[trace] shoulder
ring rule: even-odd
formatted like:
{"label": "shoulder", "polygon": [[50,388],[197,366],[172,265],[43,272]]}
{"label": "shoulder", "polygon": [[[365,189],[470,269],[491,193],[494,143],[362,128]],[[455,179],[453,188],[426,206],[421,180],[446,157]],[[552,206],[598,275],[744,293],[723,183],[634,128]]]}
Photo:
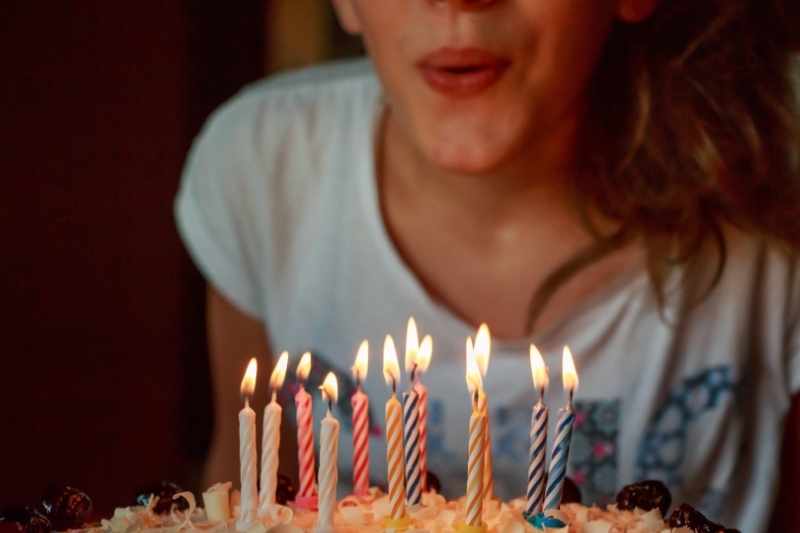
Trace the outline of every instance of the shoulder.
{"label": "shoulder", "polygon": [[247,134],[257,147],[270,141],[277,142],[284,138],[280,134],[288,134],[296,140],[298,134],[305,134],[311,141],[314,134],[319,135],[332,123],[347,120],[357,113],[364,113],[379,94],[379,85],[369,60],[363,59],[326,64],[278,74],[246,86],[212,115],[205,129],[223,135]]}

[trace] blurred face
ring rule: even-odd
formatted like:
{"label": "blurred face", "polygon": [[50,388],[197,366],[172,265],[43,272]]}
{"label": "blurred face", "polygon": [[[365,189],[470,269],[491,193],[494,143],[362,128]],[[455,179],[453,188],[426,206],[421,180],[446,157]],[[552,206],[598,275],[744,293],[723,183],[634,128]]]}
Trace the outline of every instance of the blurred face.
{"label": "blurred face", "polygon": [[557,129],[579,119],[587,85],[622,0],[334,0],[342,22],[349,31],[362,34],[385,89],[390,108],[389,121],[423,158],[444,170],[467,173],[487,173],[519,157],[525,149]]}

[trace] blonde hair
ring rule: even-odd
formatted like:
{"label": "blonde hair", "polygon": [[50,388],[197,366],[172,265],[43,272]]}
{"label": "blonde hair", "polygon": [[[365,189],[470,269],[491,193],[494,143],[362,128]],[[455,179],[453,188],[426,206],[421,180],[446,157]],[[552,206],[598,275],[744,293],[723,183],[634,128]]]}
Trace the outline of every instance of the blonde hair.
{"label": "blonde hair", "polygon": [[591,100],[584,136],[582,170],[575,178],[576,195],[585,212],[596,210],[619,223],[620,230],[612,235],[598,235],[595,243],[548,276],[531,302],[529,318],[530,329],[552,294],[577,271],[635,238],[641,239],[647,249],[648,267],[659,302],[663,303],[663,284],[666,273],[675,265],[691,265],[709,243],[717,252],[716,274],[706,290],[712,290],[726,263],[726,247],[721,226],[730,223],[758,235],[794,248],[800,247],[800,194],[797,103],[790,74],[799,23],[793,0],[662,0],[654,15],[642,24],[615,26],[590,88]]}

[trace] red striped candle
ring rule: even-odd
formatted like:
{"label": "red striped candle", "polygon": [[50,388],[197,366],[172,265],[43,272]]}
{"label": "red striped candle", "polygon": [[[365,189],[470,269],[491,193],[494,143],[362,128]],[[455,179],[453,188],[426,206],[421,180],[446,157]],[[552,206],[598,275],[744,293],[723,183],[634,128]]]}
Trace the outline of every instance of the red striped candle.
{"label": "red striped candle", "polygon": [[296,372],[298,378],[301,382],[301,387],[295,396],[297,428],[299,474],[299,488],[297,494],[297,504],[306,507],[315,507],[314,501],[316,497],[315,476],[315,458],[313,428],[313,406],[311,397],[302,385],[308,377],[311,369],[311,358],[310,353],[305,353],[301,359]]}
{"label": "red striped candle", "polygon": [[367,375],[368,365],[368,343],[365,339],[360,345],[353,370],[354,377],[357,384],[357,391],[352,395],[351,402],[353,412],[352,416],[353,434],[353,475],[354,495],[366,495],[369,490],[369,399],[362,389],[362,384]]}

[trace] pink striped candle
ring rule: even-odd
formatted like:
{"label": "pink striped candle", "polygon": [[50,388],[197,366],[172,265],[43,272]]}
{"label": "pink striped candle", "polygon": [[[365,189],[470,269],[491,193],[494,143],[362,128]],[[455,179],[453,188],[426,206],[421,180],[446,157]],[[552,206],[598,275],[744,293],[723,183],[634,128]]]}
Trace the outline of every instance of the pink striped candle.
{"label": "pink striped candle", "polygon": [[426,335],[420,345],[417,360],[416,382],[414,388],[418,396],[419,426],[418,430],[419,434],[419,455],[420,473],[423,493],[428,490],[427,481],[427,431],[428,409],[428,390],[421,381],[421,375],[426,372],[429,367],[431,361],[433,348],[431,335]]}
{"label": "pink striped candle", "polygon": [[368,365],[368,343],[365,339],[360,345],[353,370],[353,374],[357,384],[357,389],[351,399],[351,403],[353,411],[352,417],[353,435],[353,476],[354,494],[362,496],[369,492],[369,399],[362,389],[362,384],[367,375]]}
{"label": "pink striped candle", "polygon": [[315,483],[315,458],[313,428],[313,408],[312,399],[305,389],[304,384],[311,370],[311,358],[310,353],[305,353],[301,359],[296,372],[297,376],[301,383],[301,387],[295,396],[297,428],[299,474],[299,486],[295,504],[300,507],[315,509],[317,502],[317,493]]}

